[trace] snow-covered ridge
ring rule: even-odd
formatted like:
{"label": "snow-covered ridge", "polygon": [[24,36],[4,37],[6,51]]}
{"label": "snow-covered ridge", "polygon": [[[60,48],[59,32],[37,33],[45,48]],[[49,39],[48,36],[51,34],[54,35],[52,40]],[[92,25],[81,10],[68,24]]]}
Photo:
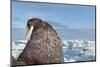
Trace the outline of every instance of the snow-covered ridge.
{"label": "snow-covered ridge", "polygon": [[[69,62],[84,61],[91,61],[95,60],[95,41],[90,41],[76,40],[62,40],[63,49],[64,57],[64,62]],[[25,44],[28,42],[25,40],[19,40],[15,42],[12,42],[12,55],[13,55],[16,60],[20,54],[23,50],[25,46]]]}

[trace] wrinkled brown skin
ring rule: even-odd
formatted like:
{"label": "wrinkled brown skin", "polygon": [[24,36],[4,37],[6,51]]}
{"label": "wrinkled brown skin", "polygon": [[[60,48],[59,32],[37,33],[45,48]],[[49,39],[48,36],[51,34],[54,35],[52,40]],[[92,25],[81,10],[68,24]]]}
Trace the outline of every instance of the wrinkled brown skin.
{"label": "wrinkled brown skin", "polygon": [[37,64],[46,64],[59,63],[63,63],[64,59],[63,61],[63,53],[62,49],[61,40],[57,33],[52,27],[51,25],[46,22],[42,20],[37,18],[32,18],[34,19],[30,19],[27,24],[28,29],[30,29],[30,26],[33,25],[34,27],[33,31],[32,32],[30,40],[29,39],[23,51],[18,58],[17,62],[18,61],[22,61],[28,65]]}

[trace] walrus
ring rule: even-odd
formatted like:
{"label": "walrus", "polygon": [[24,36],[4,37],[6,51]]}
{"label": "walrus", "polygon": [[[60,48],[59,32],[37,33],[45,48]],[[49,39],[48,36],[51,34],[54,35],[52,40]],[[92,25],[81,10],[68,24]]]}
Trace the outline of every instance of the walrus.
{"label": "walrus", "polygon": [[26,64],[28,65],[39,64],[50,64],[59,63],[63,63],[64,59],[63,58],[63,54],[61,42],[61,39],[58,34],[53,28],[50,24],[43,20],[39,18],[32,18],[28,20],[27,25],[27,34],[26,38],[28,38],[28,41],[23,51],[18,58],[17,61],[22,61]]}

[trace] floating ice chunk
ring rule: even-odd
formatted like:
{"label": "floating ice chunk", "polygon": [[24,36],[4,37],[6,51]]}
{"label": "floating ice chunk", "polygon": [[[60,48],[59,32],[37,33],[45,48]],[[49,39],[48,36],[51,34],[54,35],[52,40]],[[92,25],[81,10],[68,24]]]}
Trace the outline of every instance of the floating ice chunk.
{"label": "floating ice chunk", "polygon": [[76,60],[72,58],[71,59],[70,58],[68,62],[75,62]]}
{"label": "floating ice chunk", "polygon": [[75,62],[77,60],[70,58],[72,59],[66,59],[64,56],[64,62]]}
{"label": "floating ice chunk", "polygon": [[64,46],[68,46],[69,45],[66,40],[62,40],[63,47]]}

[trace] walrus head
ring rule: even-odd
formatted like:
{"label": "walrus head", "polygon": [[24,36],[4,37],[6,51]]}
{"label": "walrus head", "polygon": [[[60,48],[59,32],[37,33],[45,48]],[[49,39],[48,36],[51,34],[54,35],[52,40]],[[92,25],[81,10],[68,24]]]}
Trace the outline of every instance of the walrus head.
{"label": "walrus head", "polygon": [[52,26],[45,21],[40,19],[41,18],[31,18],[33,19],[29,19],[27,23],[27,28],[26,39],[29,40],[31,36],[33,29],[34,31],[40,29],[48,30],[48,29],[52,31],[53,30],[56,34],[56,32],[52,27]]}
{"label": "walrus head", "polygon": [[29,40],[32,33],[33,29],[37,29],[43,26],[42,21],[41,19],[37,18],[31,18],[33,19],[29,19],[27,25],[27,26],[26,39],[28,39]]}

